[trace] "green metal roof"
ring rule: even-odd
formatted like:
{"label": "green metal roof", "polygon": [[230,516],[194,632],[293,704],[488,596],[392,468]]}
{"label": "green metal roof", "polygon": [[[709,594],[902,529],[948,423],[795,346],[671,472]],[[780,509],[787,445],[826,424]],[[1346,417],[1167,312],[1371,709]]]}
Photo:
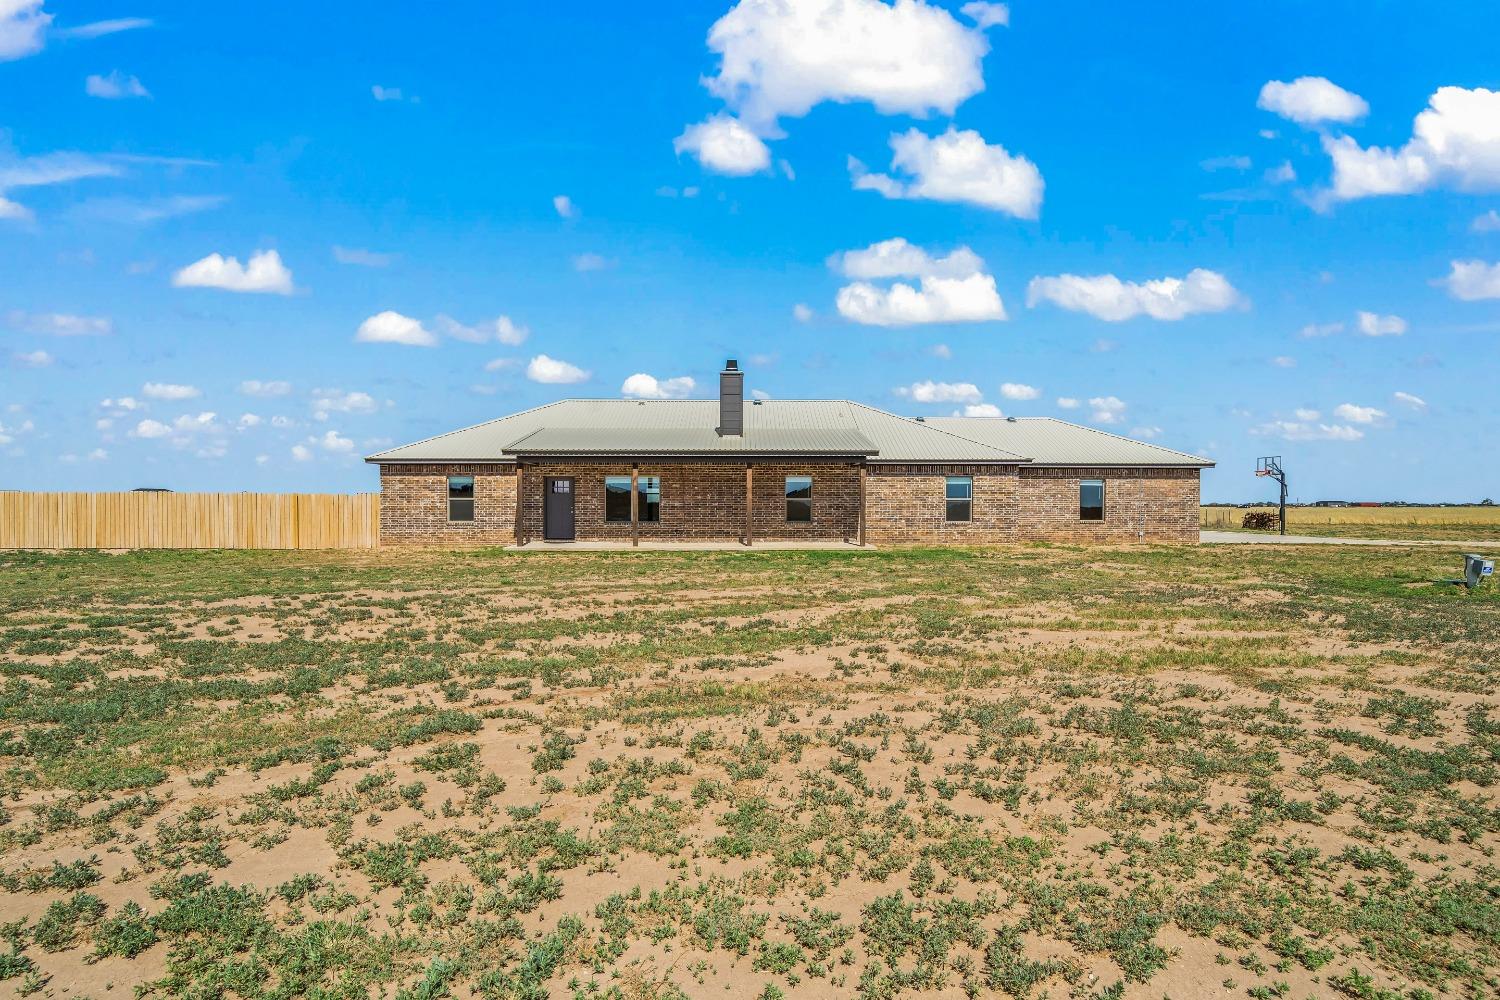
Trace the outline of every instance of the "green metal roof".
{"label": "green metal roof", "polygon": [[505,462],[523,455],[818,455],[863,456],[874,462],[931,463],[1019,463],[1026,457],[911,419],[843,400],[783,400],[747,401],[744,406],[744,434],[726,438],[717,433],[718,400],[565,400],[371,455],[369,462]]}
{"label": "green metal roof", "polygon": [[1052,418],[908,418],[844,400],[770,400],[745,402],[743,436],[718,435],[718,400],[564,400],[368,456],[369,462],[508,462],[524,456],[811,456],[862,457],[873,463],[938,464],[1030,463],[1039,465],[1208,467],[1212,460]]}
{"label": "green metal roof", "polygon": [[1038,465],[1114,466],[1162,466],[1211,467],[1215,463],[1210,459],[1048,417],[986,418],[947,417],[926,419],[927,424],[991,446],[1028,455]]}

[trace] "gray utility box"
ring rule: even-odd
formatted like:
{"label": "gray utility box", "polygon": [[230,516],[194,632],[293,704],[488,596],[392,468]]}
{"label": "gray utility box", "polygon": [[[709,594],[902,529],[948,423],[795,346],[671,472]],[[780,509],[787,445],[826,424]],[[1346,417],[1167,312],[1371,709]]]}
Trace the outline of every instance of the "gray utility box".
{"label": "gray utility box", "polygon": [[1464,581],[1467,587],[1471,589],[1477,586],[1484,577],[1492,576],[1494,569],[1494,562],[1476,554],[1464,554]]}

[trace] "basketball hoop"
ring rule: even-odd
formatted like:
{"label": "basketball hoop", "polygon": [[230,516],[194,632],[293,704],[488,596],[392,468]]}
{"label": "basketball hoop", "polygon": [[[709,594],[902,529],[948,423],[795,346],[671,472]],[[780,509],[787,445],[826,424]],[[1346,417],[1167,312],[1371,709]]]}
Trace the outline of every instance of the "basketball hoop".
{"label": "basketball hoop", "polygon": [[1286,530],[1287,482],[1285,473],[1282,467],[1280,456],[1265,456],[1257,460],[1255,472],[1255,477],[1269,477],[1276,481],[1280,487],[1279,510],[1278,518],[1280,533],[1285,536]]}

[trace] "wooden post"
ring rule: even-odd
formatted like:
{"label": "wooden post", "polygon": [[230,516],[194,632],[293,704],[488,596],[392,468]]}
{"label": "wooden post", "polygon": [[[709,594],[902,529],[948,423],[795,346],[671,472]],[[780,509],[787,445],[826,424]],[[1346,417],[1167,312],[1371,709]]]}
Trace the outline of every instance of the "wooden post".
{"label": "wooden post", "polygon": [[638,547],[639,543],[638,489],[639,481],[639,463],[633,463],[631,472],[630,501],[631,540],[632,546]]}
{"label": "wooden post", "polygon": [[746,466],[745,509],[745,543],[747,547],[753,545],[753,465],[747,461]]}
{"label": "wooden post", "polygon": [[526,538],[524,528],[524,512],[525,508],[524,491],[525,482],[523,473],[524,465],[519,460],[516,464],[515,476],[516,480],[516,502],[514,518],[514,532],[518,547],[526,545]]}
{"label": "wooden post", "polygon": [[859,467],[859,498],[857,544],[863,547],[866,543],[866,530],[867,464],[862,462]]}

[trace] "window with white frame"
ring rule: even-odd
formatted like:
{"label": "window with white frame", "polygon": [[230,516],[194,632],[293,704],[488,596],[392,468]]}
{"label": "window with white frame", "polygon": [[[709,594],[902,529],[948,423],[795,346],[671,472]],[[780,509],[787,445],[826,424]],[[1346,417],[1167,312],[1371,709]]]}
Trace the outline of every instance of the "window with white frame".
{"label": "window with white frame", "polygon": [[472,522],[475,518],[475,480],[473,476],[448,476],[447,481],[448,517],[449,522]]}
{"label": "window with white frame", "polygon": [[945,519],[950,522],[966,522],[972,520],[972,477],[947,477],[945,485],[945,498],[946,504]]}

